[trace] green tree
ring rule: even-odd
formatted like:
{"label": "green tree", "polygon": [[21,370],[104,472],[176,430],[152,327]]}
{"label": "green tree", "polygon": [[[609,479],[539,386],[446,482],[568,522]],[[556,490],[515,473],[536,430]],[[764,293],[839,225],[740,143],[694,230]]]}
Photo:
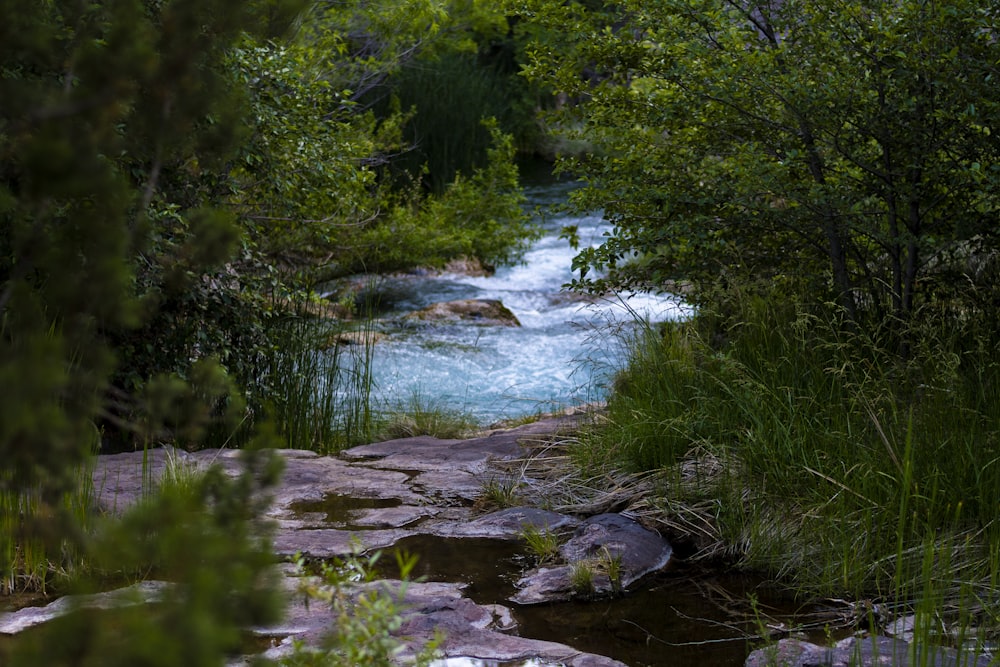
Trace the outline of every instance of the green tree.
{"label": "green tree", "polygon": [[[42,488],[45,500],[54,500],[74,482],[68,471],[83,461],[96,421],[115,418],[118,397],[108,381],[116,363],[112,337],[137,325],[157,306],[155,298],[136,299],[136,264],[157,264],[180,286],[227,258],[238,235],[231,213],[206,205],[211,177],[192,178],[190,172],[225,169],[225,160],[237,138],[240,93],[230,85],[223,63],[227,47],[247,29],[269,34],[290,11],[284,3],[220,3],[126,1],[94,5],[33,4],[30,8],[5,6],[0,49],[2,111],[0,133],[0,373],[3,386],[16,388],[4,402],[0,431],[0,456],[10,474],[5,487],[15,490]],[[166,232],[172,237],[170,253],[155,246]],[[171,231],[161,222],[167,209],[179,228]]]}
{"label": "green tree", "polygon": [[[310,299],[316,285],[354,272],[406,269],[418,264],[443,265],[459,251],[489,263],[513,260],[529,232],[522,209],[513,157],[499,134],[490,173],[505,172],[504,180],[462,179],[463,208],[436,202],[419,190],[394,190],[378,171],[392,156],[406,151],[398,129],[408,114],[375,115],[357,101],[359,92],[384,79],[426,42],[441,14],[433,3],[415,1],[378,7],[369,3],[317,4],[296,21],[296,33],[279,41],[262,32],[235,33],[227,49],[220,48],[210,73],[224,99],[182,140],[190,143],[199,132],[214,133],[220,153],[192,153],[178,160],[155,159],[158,188],[143,192],[145,230],[132,255],[132,294],[142,312],[138,325],[110,330],[106,334],[119,359],[110,381],[118,397],[106,420],[105,439],[118,448],[134,445],[129,426],[144,409],[133,397],[149,390],[149,379],[164,374],[190,379],[190,361],[214,356],[250,400],[252,422],[263,414],[263,402],[278,390],[268,370],[292,304]],[[212,438],[240,443],[247,430],[231,441],[232,433],[215,429]],[[133,166],[143,156],[125,152],[121,163]],[[420,232],[403,236],[393,230],[412,228],[419,219]],[[128,168],[128,172],[141,173],[142,163]],[[177,429],[156,434],[177,437]],[[200,444],[185,436],[185,445]]]}
{"label": "green tree", "polygon": [[852,317],[893,315],[906,320],[960,274],[973,283],[988,284],[980,268],[996,261],[1000,231],[996,223],[1000,108],[994,91],[998,55],[995,8],[968,0],[899,3],[792,0],[749,3],[738,0],[710,0],[619,3],[612,12],[543,1],[510,4],[524,17],[545,30],[534,45],[528,74],[566,92],[575,103],[565,107],[561,125],[589,142],[594,151],[567,164],[590,182],[577,198],[580,208],[602,208],[616,229],[601,247],[583,251],[575,262],[582,275],[576,285],[597,289],[665,285],[669,279],[689,279],[697,289],[722,280],[757,278],[796,283],[811,294],[836,299]]}
{"label": "green tree", "polygon": [[[187,381],[165,375],[145,383],[142,393],[114,384],[115,373],[126,360],[120,341],[160,311],[174,294],[207,281],[232,252],[239,235],[235,219],[214,194],[226,183],[227,161],[240,141],[241,93],[227,72],[226,51],[246,32],[270,38],[285,28],[300,8],[293,2],[119,0],[105,3],[0,3],[0,268],[0,385],[5,389],[0,414],[0,495],[6,510],[9,498],[32,497],[36,511],[16,517],[13,529],[0,534],[0,558],[18,557],[11,544],[35,538],[51,553],[88,562],[96,572],[115,578],[155,569],[178,584],[154,612],[101,615],[76,614],[14,652],[13,664],[217,664],[238,646],[240,625],[274,619],[266,535],[254,529],[262,492],[275,480],[276,469],[262,457],[247,455],[248,474],[230,481],[218,470],[184,488],[164,491],[121,520],[109,519],[95,535],[83,532],[59,501],[79,483],[103,425],[150,434],[165,424],[195,440],[210,420],[243,418],[231,380],[209,356],[188,357]],[[147,290],[140,284],[145,272],[163,276],[162,289]]]}
{"label": "green tree", "polygon": [[[457,173],[451,171],[436,194],[386,179],[386,166],[416,148],[403,134],[403,126],[422,110],[387,107],[377,114],[370,107],[373,91],[383,89],[406,63],[456,46],[464,32],[439,37],[442,27],[454,25],[444,6],[417,0],[403,3],[321,3],[305,16],[296,39],[288,44],[248,42],[234,53],[234,66],[252,94],[251,137],[232,173],[236,182],[234,202],[247,221],[248,241],[263,263],[287,278],[288,288],[300,288],[353,273],[401,270],[420,265],[439,266],[461,255],[477,258],[488,264],[516,261],[531,233],[522,205],[510,138],[477,115],[474,119],[477,133],[485,136],[483,161]],[[399,233],[417,227],[419,233]]]}
{"label": "green tree", "polygon": [[445,5],[445,17],[439,30],[414,57],[402,63],[368,98],[374,101],[374,108],[381,113],[398,105],[403,109],[413,109],[402,129],[410,149],[391,161],[390,170],[402,182],[416,180],[431,192],[440,193],[451,183],[457,173],[468,177],[475,169],[486,167],[492,142],[491,132],[481,123],[485,119],[495,119],[503,131],[512,135],[519,150],[529,152],[534,149],[538,134],[535,113],[538,102],[533,86],[519,75],[520,44],[514,26],[500,6],[479,0],[453,0]]}

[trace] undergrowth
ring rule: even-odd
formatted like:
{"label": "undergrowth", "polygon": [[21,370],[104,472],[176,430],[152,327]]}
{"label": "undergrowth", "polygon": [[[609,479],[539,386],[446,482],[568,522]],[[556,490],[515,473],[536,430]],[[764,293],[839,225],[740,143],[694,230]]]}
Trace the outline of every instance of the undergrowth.
{"label": "undergrowth", "polygon": [[935,599],[939,608],[960,609],[998,626],[1000,567],[1000,359],[995,324],[975,317],[942,317],[928,309],[907,326],[894,321],[851,327],[833,306],[807,307],[789,300],[749,297],[731,302],[725,318],[705,311],[689,321],[648,330],[634,342],[631,360],[616,381],[604,424],[574,453],[579,465],[612,464],[634,471],[662,471],[670,504],[697,506],[719,541],[705,552],[772,575],[805,595],[878,600],[886,608],[913,609],[920,600]]}
{"label": "undergrowth", "polygon": [[47,506],[38,493],[16,493],[5,488],[8,471],[0,472],[0,596],[29,592],[47,595],[68,581],[74,568],[79,565],[79,555],[73,541],[61,539],[56,546],[50,536],[40,530],[40,517],[48,517],[48,523],[70,520],[82,531],[88,530],[95,522],[94,500],[95,494],[90,465],[85,465],[76,472],[77,484],[75,490],[64,494],[58,507]]}

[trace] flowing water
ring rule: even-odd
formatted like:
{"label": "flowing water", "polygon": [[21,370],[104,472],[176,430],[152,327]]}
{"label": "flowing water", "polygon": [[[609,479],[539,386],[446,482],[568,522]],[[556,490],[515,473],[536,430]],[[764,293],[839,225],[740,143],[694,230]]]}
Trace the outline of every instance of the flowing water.
{"label": "flowing water", "polygon": [[[466,299],[498,299],[520,320],[521,327],[462,325],[420,325],[390,331],[389,339],[377,345],[372,364],[377,403],[405,408],[416,398],[420,404],[466,413],[485,424],[603,399],[608,379],[621,366],[624,355],[623,336],[641,320],[656,322],[683,317],[686,308],[674,297],[648,294],[593,300],[566,292],[562,286],[572,279],[571,262],[575,252],[558,233],[563,226],[576,225],[581,244],[597,244],[610,228],[598,215],[578,216],[550,213],[536,216],[545,234],[526,253],[523,264],[498,269],[491,277],[475,277],[455,274],[385,278],[379,286],[380,301],[389,308],[383,317],[390,319],[438,302]],[[550,181],[527,188],[528,206],[543,211],[565,200],[571,184]]]}

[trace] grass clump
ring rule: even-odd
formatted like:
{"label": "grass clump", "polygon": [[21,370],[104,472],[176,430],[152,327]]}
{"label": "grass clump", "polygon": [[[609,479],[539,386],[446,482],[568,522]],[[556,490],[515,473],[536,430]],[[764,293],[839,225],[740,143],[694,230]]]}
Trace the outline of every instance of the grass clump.
{"label": "grass clump", "polygon": [[[279,434],[287,440],[287,447],[329,453],[366,441],[373,431],[376,419],[370,405],[374,383],[370,368],[376,340],[373,320],[363,320],[358,331],[353,323],[302,315],[286,317],[271,326],[272,347],[262,366],[265,380],[259,384],[267,390],[267,396],[254,397],[260,406],[257,411],[272,418]],[[361,343],[351,344],[344,336],[351,325],[351,331]]]}
{"label": "grass clump", "polygon": [[604,545],[600,556],[599,563],[602,571],[607,575],[613,595],[622,593],[624,589],[622,579],[622,555],[619,553],[612,554],[608,548]]}
{"label": "grass clump", "polygon": [[457,439],[468,437],[480,430],[480,423],[470,414],[442,406],[436,402],[426,398],[415,392],[407,402],[400,405],[384,414],[377,432],[377,437],[382,440],[428,435],[444,439]]}
{"label": "grass clump", "polygon": [[557,534],[548,528],[541,529],[528,523],[521,532],[521,537],[525,542],[530,552],[540,565],[558,560],[559,556],[559,539]]}
{"label": "grass clump", "polygon": [[671,502],[698,506],[718,542],[701,553],[733,559],[746,568],[767,571],[808,595],[868,597],[905,605],[934,593],[942,604],[965,600],[984,618],[998,619],[998,600],[993,592],[1000,578],[1000,355],[995,324],[974,315],[945,318],[932,311],[912,322],[848,323],[832,305],[809,306],[776,296],[744,296],[727,301],[725,316],[704,311],[690,321],[652,330],[635,342],[632,355],[609,400],[606,421],[575,454],[583,466],[604,460],[633,471],[661,470]]}
{"label": "grass clump", "polygon": [[521,505],[523,501],[519,484],[515,479],[501,476],[495,476],[483,481],[482,490],[475,504],[478,509],[485,511],[504,509]]}
{"label": "grass clump", "polygon": [[572,590],[578,595],[586,597],[592,595],[595,590],[595,567],[590,561],[583,560],[571,563],[570,580]]}
{"label": "grass clump", "polygon": [[78,549],[71,540],[65,539],[54,542],[51,535],[44,534],[38,526],[62,520],[72,520],[81,532],[89,531],[97,520],[94,508],[95,491],[91,474],[92,466],[88,463],[75,472],[76,484],[72,491],[64,493],[58,507],[47,506],[38,492],[17,493],[9,488],[11,471],[0,472],[0,597],[24,593],[36,593],[47,595],[68,583],[74,569],[82,565]]}

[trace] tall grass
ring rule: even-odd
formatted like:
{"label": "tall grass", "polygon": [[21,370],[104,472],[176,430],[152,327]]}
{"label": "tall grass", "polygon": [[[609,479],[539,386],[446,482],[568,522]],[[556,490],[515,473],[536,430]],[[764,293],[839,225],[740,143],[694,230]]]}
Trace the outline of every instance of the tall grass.
{"label": "tall grass", "polygon": [[366,441],[373,433],[375,422],[371,401],[374,384],[371,370],[376,338],[373,318],[367,317],[349,327],[350,323],[303,315],[287,317],[275,325],[271,336],[273,343],[264,367],[267,396],[263,397],[263,412],[274,421],[277,431],[286,441],[288,447],[328,453]]}
{"label": "tall grass", "polygon": [[[375,431],[376,421],[372,403],[373,381],[371,371],[375,342],[375,320],[368,315],[353,323],[327,319],[302,312],[274,320],[269,331],[270,346],[256,361],[256,376],[249,389],[251,416],[233,433],[220,423],[212,425],[203,446],[240,446],[252,436],[253,427],[268,418],[287,446],[327,453],[368,441]],[[79,470],[76,491],[66,494],[59,508],[44,507],[35,493],[17,494],[5,476],[13,473],[0,471],[0,596],[20,592],[45,592],[70,568],[82,565],[69,542],[54,544],[38,531],[49,515],[64,514],[80,535],[86,534],[93,525],[92,461]],[[147,462],[148,449],[143,448],[143,472],[152,475]],[[144,488],[153,490],[153,479],[149,476]]]}
{"label": "tall grass", "polygon": [[77,471],[78,482],[74,491],[63,494],[59,508],[45,507],[37,493],[14,493],[6,483],[9,471],[0,472],[0,596],[28,593],[48,594],[52,588],[58,589],[59,583],[67,581],[71,570],[80,565],[75,546],[70,540],[62,539],[56,543],[43,532],[58,520],[71,521],[83,533],[93,524],[95,496],[92,477],[92,464],[88,462]]}
{"label": "tall grass", "polygon": [[[872,327],[847,327],[833,307],[808,307],[785,300],[748,297],[734,300],[724,321],[707,313],[639,339],[609,401],[607,423],[582,456],[611,458],[633,469],[672,471],[672,494],[694,500],[715,499],[713,520],[729,554],[746,567],[767,570],[809,595],[872,597],[903,606],[933,593],[940,602],[961,600],[996,618],[1000,542],[1000,352],[993,338],[995,327],[981,321],[936,318],[930,313],[908,328],[895,321]],[[725,463],[722,471],[696,483],[677,483],[693,459],[707,455]],[[907,357],[898,354],[903,337],[913,350]]]}

